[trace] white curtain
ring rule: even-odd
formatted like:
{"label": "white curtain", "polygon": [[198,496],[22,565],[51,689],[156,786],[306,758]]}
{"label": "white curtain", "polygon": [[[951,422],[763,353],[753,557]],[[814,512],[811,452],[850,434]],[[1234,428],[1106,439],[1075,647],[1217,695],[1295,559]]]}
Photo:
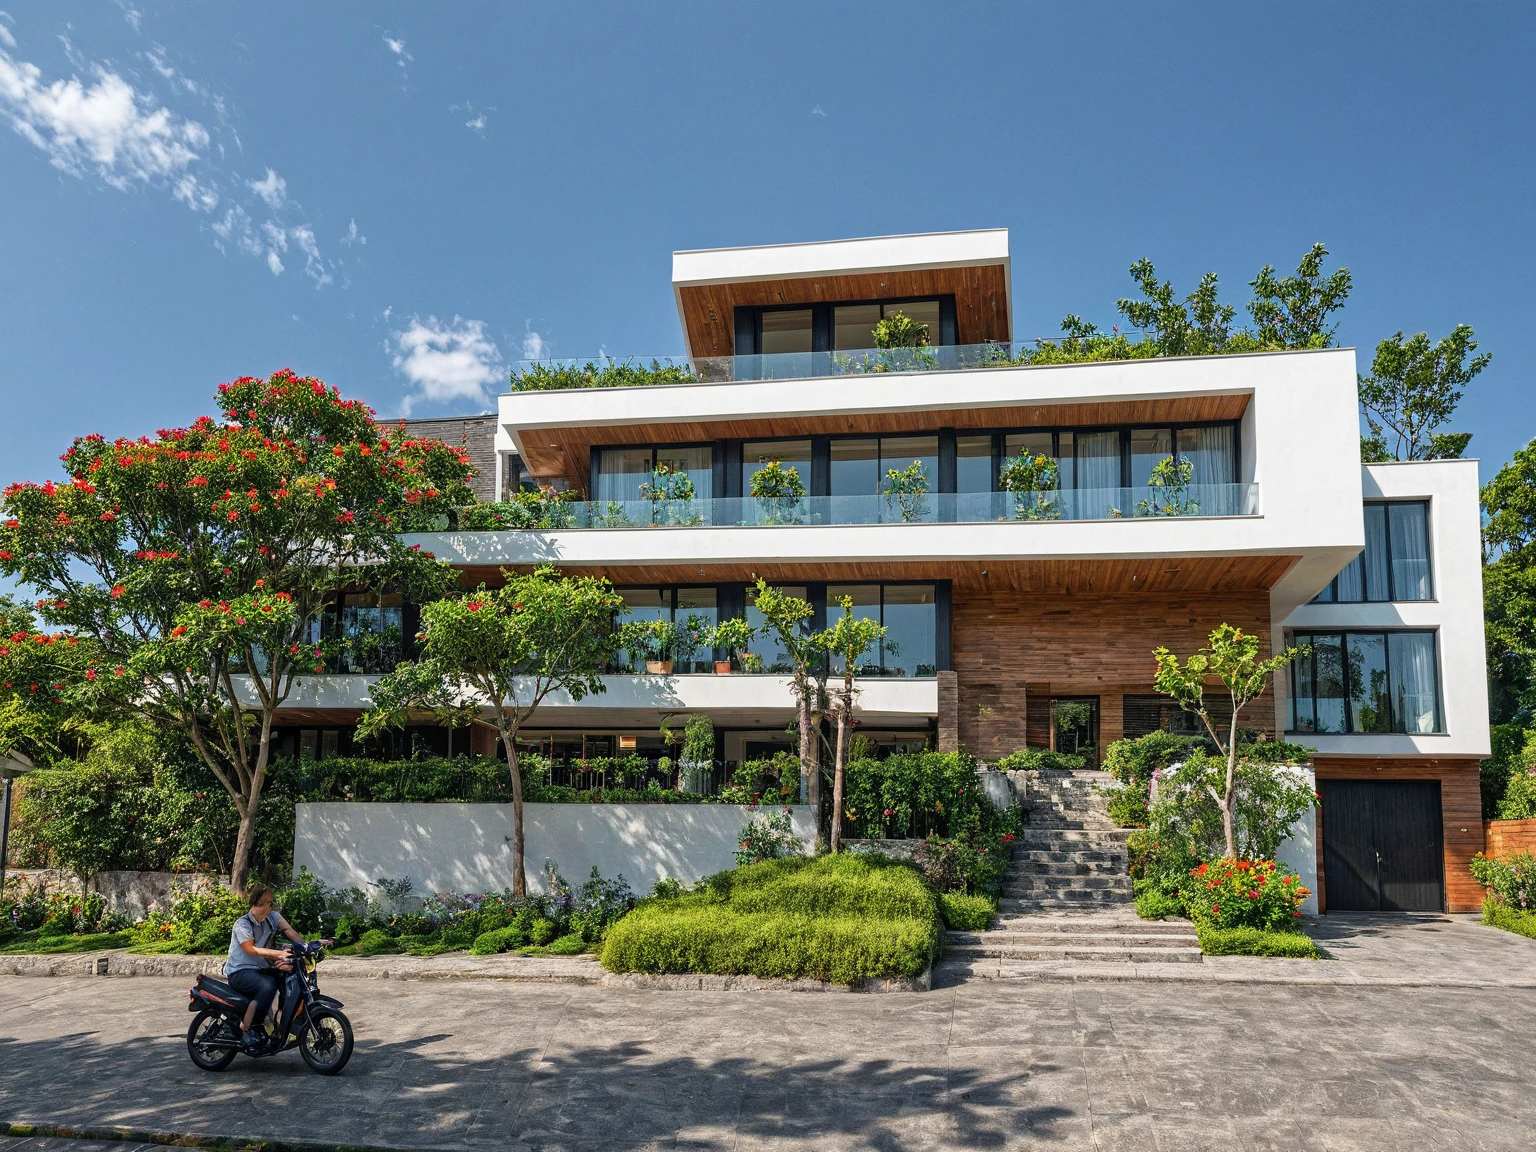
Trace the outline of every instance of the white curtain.
{"label": "white curtain", "polygon": [[1432,599],[1426,505],[1416,502],[1388,505],[1392,551],[1393,599],[1397,601],[1414,601]]}
{"label": "white curtain", "polygon": [[1389,634],[1390,672],[1393,688],[1394,729],[1413,734],[1435,733],[1439,731],[1434,636],[1432,632],[1400,632]]}
{"label": "white curtain", "polygon": [[1192,429],[1181,429],[1179,435],[1179,452],[1193,464],[1193,484],[1198,485],[1230,484],[1234,477],[1234,429],[1230,424]]}
{"label": "white curtain", "polygon": [[1369,601],[1386,601],[1390,599],[1386,515],[1386,507],[1379,504],[1367,504],[1364,509],[1365,541],[1364,561],[1365,577],[1365,599]]}
{"label": "white curtain", "polygon": [[1077,433],[1077,488],[1093,490],[1119,489],[1121,485],[1120,433],[1116,432]]}

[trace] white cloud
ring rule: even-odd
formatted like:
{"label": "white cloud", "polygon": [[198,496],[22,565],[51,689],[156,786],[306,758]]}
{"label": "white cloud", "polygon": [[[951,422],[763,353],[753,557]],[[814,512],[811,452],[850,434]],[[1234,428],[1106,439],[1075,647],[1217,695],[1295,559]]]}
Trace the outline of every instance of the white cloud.
{"label": "white cloud", "polygon": [[[106,184],[124,191],[134,184],[175,185],[201,157],[211,138],[200,123],[181,117],[138,90],[119,74],[100,65],[91,65],[92,78],[45,81],[39,68],[0,49],[0,109],[15,131],[44,153],[53,166],[78,178],[93,170]],[[14,47],[14,39],[7,30],[7,47]],[[178,196],[197,208],[196,200]]]}
{"label": "white cloud", "polygon": [[439,321],[435,316],[413,316],[406,328],[392,332],[385,349],[392,354],[392,366],[408,381],[413,390],[402,399],[401,414],[408,415],[417,400],[432,403],[472,400],[483,406],[487,401],[486,388],[502,376],[502,358],[498,345],[487,335],[485,322],[456,316],[450,321]]}
{"label": "white cloud", "polygon": [[368,239],[360,233],[354,219],[350,219],[347,233],[340,238],[340,243],[350,248],[354,245],[366,245]]}
{"label": "white cloud", "polygon": [[523,360],[538,360],[547,358],[550,350],[547,341],[537,332],[531,329],[531,322],[525,320],[525,334],[522,342],[521,351]]}
{"label": "white cloud", "polygon": [[10,48],[16,48],[16,40],[7,26],[11,21],[9,14],[0,9],[0,45]]}
{"label": "white cloud", "polygon": [[322,258],[312,229],[307,226],[298,226],[289,229],[289,237],[298,249],[305,257],[305,272],[312,280],[317,288],[330,284],[332,279]]}
{"label": "white cloud", "polygon": [[279,276],[284,270],[284,265],[275,250],[269,249],[266,254],[266,261],[269,268],[274,276]]}
{"label": "white cloud", "polygon": [[826,113],[820,105],[816,104],[812,109],[810,115],[817,116],[826,117]]}
{"label": "white cloud", "polygon": [[466,113],[469,117],[464,123],[466,127],[479,136],[484,137],[488,124],[488,117],[487,113],[497,111],[495,107],[477,109],[471,102],[466,101],[462,106],[457,104],[450,106],[450,111]]}
{"label": "white cloud", "polygon": [[216,190],[201,184],[195,176],[186,174],[176,181],[172,191],[174,198],[185,203],[195,211],[210,212],[219,204],[220,196]]}
{"label": "white cloud", "polygon": [[260,180],[249,180],[246,185],[274,210],[281,208],[287,199],[286,193],[287,187],[286,180],[277,174],[272,168],[268,166],[265,176]]}
{"label": "white cloud", "polygon": [[383,37],[383,41],[386,46],[397,58],[397,63],[403,69],[408,62],[414,59],[406,49],[405,40],[398,38],[393,38],[386,34]]}

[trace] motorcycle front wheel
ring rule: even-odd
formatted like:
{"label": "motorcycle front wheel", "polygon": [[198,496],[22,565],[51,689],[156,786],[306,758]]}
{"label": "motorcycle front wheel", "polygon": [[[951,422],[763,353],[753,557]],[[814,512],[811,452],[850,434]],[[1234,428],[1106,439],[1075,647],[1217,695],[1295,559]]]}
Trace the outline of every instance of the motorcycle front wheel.
{"label": "motorcycle front wheel", "polygon": [[231,1026],[227,1024],[219,1013],[209,1010],[203,1010],[194,1017],[188,1029],[187,1044],[190,1057],[196,1066],[207,1071],[220,1071],[228,1067],[238,1053],[235,1047],[210,1046],[210,1041],[234,1039],[236,1034]]}
{"label": "motorcycle front wheel", "polygon": [[299,1044],[302,1057],[311,1070],[322,1075],[335,1075],[345,1067],[353,1051],[353,1032],[349,1021],[342,1013],[328,1008],[309,1010],[309,1024],[300,1035]]}

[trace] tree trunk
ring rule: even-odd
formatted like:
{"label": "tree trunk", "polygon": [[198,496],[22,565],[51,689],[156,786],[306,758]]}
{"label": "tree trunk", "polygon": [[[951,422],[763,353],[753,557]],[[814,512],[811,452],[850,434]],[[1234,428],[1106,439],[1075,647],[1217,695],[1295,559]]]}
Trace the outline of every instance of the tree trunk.
{"label": "tree trunk", "polygon": [[272,717],[271,711],[264,711],[256,760],[247,795],[241,797],[236,807],[241,816],[235,849],[230,864],[230,888],[241,895],[246,892],[248,876],[257,833],[257,823],[269,754]]}
{"label": "tree trunk", "polygon": [[512,791],[513,813],[513,881],[512,890],[514,896],[523,897],[527,896],[524,843],[524,804],[519,762],[515,741],[516,729],[510,730],[505,726],[504,712],[498,715],[498,727],[506,752]]}
{"label": "tree trunk", "polygon": [[811,731],[810,702],[807,691],[799,691],[797,712],[800,748],[799,747],[801,780],[800,797],[801,803],[812,803],[813,788],[812,783],[815,739]]}
{"label": "tree trunk", "polygon": [[1226,778],[1223,802],[1221,806],[1227,857],[1235,860],[1237,856],[1234,822],[1235,767],[1237,758],[1236,743],[1238,703],[1235,699],[1229,734]]}
{"label": "tree trunk", "polygon": [[834,774],[831,823],[830,828],[830,851],[835,854],[841,849],[841,822],[844,804],[845,770],[848,724],[852,701],[851,687],[846,686],[838,709],[836,741],[834,755]]}

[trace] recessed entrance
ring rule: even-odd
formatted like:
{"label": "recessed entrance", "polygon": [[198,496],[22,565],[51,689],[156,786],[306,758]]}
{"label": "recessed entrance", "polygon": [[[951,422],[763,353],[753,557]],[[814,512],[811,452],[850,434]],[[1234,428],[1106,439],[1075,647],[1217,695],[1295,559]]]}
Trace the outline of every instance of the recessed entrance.
{"label": "recessed entrance", "polygon": [[1322,801],[1323,861],[1327,911],[1441,911],[1445,907],[1440,786],[1438,781],[1320,780]]}

